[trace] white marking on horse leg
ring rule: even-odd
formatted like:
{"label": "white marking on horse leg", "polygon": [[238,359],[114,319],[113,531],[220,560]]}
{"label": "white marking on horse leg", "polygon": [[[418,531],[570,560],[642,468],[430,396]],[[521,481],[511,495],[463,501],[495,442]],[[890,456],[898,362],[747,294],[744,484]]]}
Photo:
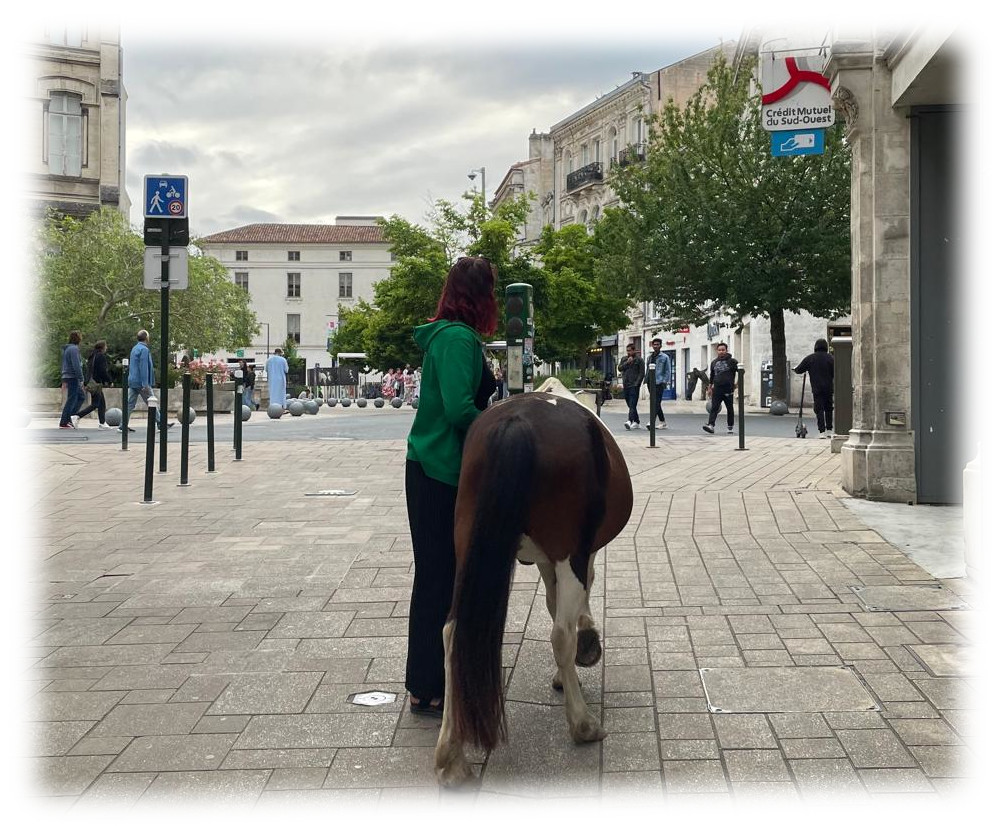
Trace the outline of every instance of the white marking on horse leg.
{"label": "white marking on horse leg", "polygon": [[569,561],[555,563],[557,586],[557,609],[551,637],[555,657],[564,690],[566,715],[571,735],[576,743],[589,742],[602,739],[606,735],[599,723],[589,711],[582,694],[575,666],[577,642],[577,620],[586,600],[585,590],[572,571]]}
{"label": "white marking on horse leg", "polygon": [[[553,623],[556,615],[557,590],[555,568],[554,563],[548,562],[538,562],[537,566],[544,584],[546,599],[546,605]],[[552,687],[557,690],[562,690],[562,684],[560,670],[556,670],[556,672],[552,679]]]}
{"label": "white marking on horse leg", "polygon": [[473,777],[471,769],[464,755],[462,743],[454,737],[454,727],[452,721],[453,707],[453,684],[451,670],[451,647],[455,621],[451,620],[444,625],[443,632],[445,671],[445,687],[444,708],[439,736],[435,751],[435,773],[442,786],[455,786],[460,785]]}

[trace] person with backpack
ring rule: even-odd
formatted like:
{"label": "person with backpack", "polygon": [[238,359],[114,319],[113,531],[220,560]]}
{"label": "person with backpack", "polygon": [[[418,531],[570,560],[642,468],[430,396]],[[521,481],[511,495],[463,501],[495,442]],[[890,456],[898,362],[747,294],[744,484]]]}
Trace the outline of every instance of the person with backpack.
{"label": "person with backpack", "polygon": [[111,429],[110,425],[105,422],[106,406],[103,388],[113,383],[109,371],[109,366],[106,354],[107,344],[106,340],[99,340],[95,344],[88,358],[85,373],[85,386],[90,395],[90,404],[77,412],[77,418],[81,419],[93,411],[97,410],[100,429]]}

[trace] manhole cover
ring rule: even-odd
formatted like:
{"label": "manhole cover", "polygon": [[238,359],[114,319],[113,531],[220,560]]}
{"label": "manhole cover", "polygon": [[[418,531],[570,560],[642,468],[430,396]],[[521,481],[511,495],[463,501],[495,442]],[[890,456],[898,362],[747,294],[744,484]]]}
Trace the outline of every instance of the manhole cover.
{"label": "manhole cover", "polygon": [[953,593],[944,589],[939,584],[929,585],[874,586],[852,586],[852,590],[867,610],[872,611],[931,611],[967,609],[967,605]]}
{"label": "manhole cover", "polygon": [[340,490],[333,489],[331,490],[323,490],[315,492],[309,492],[304,495],[308,496],[348,496],[355,495],[356,491]]}
{"label": "manhole cover", "polygon": [[353,704],[365,706],[375,706],[387,704],[395,702],[397,695],[391,692],[375,691],[355,694],[349,697],[349,701]]}
{"label": "manhole cover", "polygon": [[831,712],[880,710],[878,706],[850,668],[839,666],[808,667],[790,667],[716,668],[699,669],[710,712],[718,713]]}

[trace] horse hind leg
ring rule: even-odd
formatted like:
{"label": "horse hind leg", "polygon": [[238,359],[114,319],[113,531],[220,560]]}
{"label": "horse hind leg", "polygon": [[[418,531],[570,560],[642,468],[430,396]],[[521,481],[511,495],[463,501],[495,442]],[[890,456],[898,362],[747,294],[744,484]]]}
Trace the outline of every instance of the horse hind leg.
{"label": "horse hind leg", "polygon": [[455,620],[448,620],[443,629],[444,656],[445,666],[445,688],[444,707],[439,736],[435,751],[435,774],[440,784],[445,787],[455,787],[460,786],[473,778],[472,770],[464,754],[463,744],[455,736],[453,720],[454,704],[450,657]]}
{"label": "horse hind leg", "polygon": [[607,735],[596,719],[590,712],[581,691],[575,665],[577,646],[577,623],[584,606],[587,606],[586,590],[575,576],[567,560],[555,564],[557,583],[556,614],[551,636],[554,654],[565,697],[565,711],[571,735],[576,743],[591,742],[603,739]]}
{"label": "horse hind leg", "polygon": [[[544,584],[546,606],[553,623],[556,616],[557,582],[554,563],[538,561],[537,565]],[[562,682],[560,669],[558,669],[552,679],[552,687],[558,691],[562,691]]]}
{"label": "horse hind leg", "polygon": [[579,615],[577,623],[578,632],[577,639],[576,665],[583,667],[590,667],[598,663],[602,655],[602,647],[599,633],[594,624],[589,605],[589,595],[591,591],[594,579],[594,569],[595,551],[590,557],[588,565],[587,586],[584,590],[584,601],[583,608]]}

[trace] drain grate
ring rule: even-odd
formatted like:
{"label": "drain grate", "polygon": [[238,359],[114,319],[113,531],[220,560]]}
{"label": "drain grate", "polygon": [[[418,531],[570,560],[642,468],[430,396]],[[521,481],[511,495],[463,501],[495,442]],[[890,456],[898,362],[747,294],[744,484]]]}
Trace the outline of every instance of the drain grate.
{"label": "drain grate", "polygon": [[379,691],[357,693],[349,696],[349,702],[356,705],[369,706],[376,706],[383,705],[395,702],[397,697],[396,693]]}

